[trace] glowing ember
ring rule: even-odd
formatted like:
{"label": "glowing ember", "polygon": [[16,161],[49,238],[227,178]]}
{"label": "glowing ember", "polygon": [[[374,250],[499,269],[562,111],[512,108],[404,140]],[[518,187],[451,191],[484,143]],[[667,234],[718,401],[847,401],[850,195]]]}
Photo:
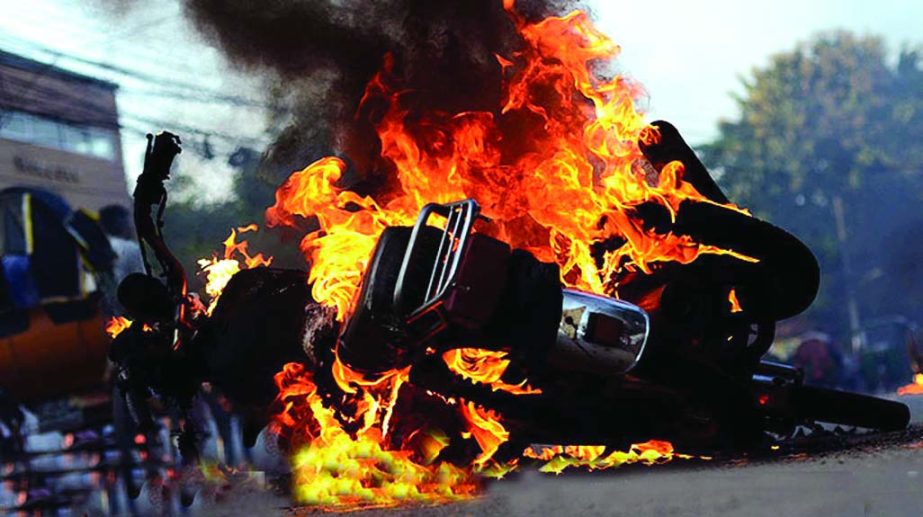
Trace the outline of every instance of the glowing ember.
{"label": "glowing ember", "polygon": [[914,375],[914,382],[905,386],[898,388],[897,393],[899,395],[923,395],[923,373],[918,373]]}

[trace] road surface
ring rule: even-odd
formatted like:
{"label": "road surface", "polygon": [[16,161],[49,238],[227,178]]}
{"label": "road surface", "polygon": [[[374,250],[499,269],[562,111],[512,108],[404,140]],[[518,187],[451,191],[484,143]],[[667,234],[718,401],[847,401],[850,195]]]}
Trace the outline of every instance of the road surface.
{"label": "road surface", "polygon": [[[637,465],[612,471],[591,473],[571,472],[556,476],[528,470],[502,481],[491,483],[484,494],[476,500],[440,506],[365,511],[354,515],[371,516],[573,516],[577,515],[642,517],[651,516],[822,516],[826,517],[905,516],[923,517],[923,396],[903,400],[911,405],[915,423],[907,432],[885,435],[838,438],[805,444],[762,457],[734,457],[703,461],[676,461],[667,465],[647,467]],[[235,493],[232,497],[201,510],[207,515],[306,515],[319,514],[315,508],[290,508],[286,499],[263,493]]]}

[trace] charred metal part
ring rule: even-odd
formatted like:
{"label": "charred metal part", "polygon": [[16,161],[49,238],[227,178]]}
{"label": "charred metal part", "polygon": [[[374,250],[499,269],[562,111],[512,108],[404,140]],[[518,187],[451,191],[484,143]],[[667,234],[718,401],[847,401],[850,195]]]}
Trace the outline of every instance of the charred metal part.
{"label": "charred metal part", "polygon": [[[706,364],[726,375],[746,378],[772,343],[776,321],[798,314],[811,304],[819,287],[819,267],[811,251],[794,236],[770,224],[726,206],[729,200],[675,128],[665,121],[653,122],[660,135],[656,141],[640,142],[641,150],[653,168],[658,170],[676,160],[684,165],[683,178],[710,201],[684,201],[673,216],[660,205],[649,203],[636,207],[634,215],[650,230],[691,237],[695,242],[746,256],[748,260],[726,255],[702,255],[690,264],[667,264],[650,274],[627,274],[618,279],[618,290],[622,298],[639,304],[651,312],[652,346],[643,366],[648,374],[698,390],[703,383],[685,369],[670,368],[674,363]],[[733,312],[727,299],[732,290],[743,311]],[[724,388],[718,386],[706,389],[718,394]]]}
{"label": "charred metal part", "polygon": [[488,348],[504,348],[531,374],[540,375],[547,363],[546,355],[554,344],[561,319],[563,296],[560,280],[560,270],[557,264],[539,261],[532,254],[520,249],[516,249],[511,252],[507,268],[505,289],[498,304],[499,308],[491,321],[484,329],[479,343]]}
{"label": "charred metal part", "polygon": [[[541,362],[553,342],[561,310],[560,272],[555,264],[542,263],[523,250],[511,250],[507,244],[482,234],[472,233],[473,222],[479,217],[479,208],[473,200],[444,205],[429,204],[421,213],[413,229],[402,227],[387,228],[380,238],[364,276],[356,304],[339,342],[340,357],[359,371],[378,372],[413,362],[429,347],[442,350],[464,343],[486,343],[480,346],[508,348],[534,365]],[[445,226],[439,229],[427,223],[435,213],[446,218]]]}
{"label": "charred metal part", "polygon": [[757,259],[758,263],[748,263],[732,258],[718,258],[710,261],[704,256],[682,270],[689,272],[686,276],[721,279],[717,284],[734,285],[741,303],[747,308],[748,314],[757,320],[780,320],[799,313],[808,307],[816,295],[819,284],[819,267],[816,259],[808,248],[795,237],[781,229],[758,219],[718,205],[728,204],[729,200],[673,125],[662,120],[651,124],[659,130],[660,138],[655,142],[639,144],[646,158],[658,170],[671,161],[681,161],[684,167],[683,179],[691,184],[712,203],[687,201],[681,204],[674,221],[669,214],[653,205],[643,205],[637,208],[639,215],[649,227],[691,237],[697,242],[736,252]]}
{"label": "charred metal part", "polygon": [[[406,347],[396,347],[401,340],[399,324],[393,305],[395,287],[407,245],[410,239],[411,229],[407,227],[389,227],[382,232],[365,272],[356,301],[338,342],[338,351],[340,358],[357,371],[368,372],[380,372],[406,363],[408,354]],[[433,233],[427,230],[423,235],[430,239]]]}
{"label": "charred metal part", "polygon": [[869,428],[875,428],[887,431],[896,431],[905,429],[910,421],[910,412],[907,406],[898,402],[878,398],[862,394],[845,392],[812,386],[798,386],[792,394],[792,406],[797,417],[803,420],[837,421],[848,414],[849,424]]}
{"label": "charred metal part", "polygon": [[[191,462],[196,456],[194,426],[187,425],[189,412],[201,381],[195,365],[179,346],[194,334],[193,324],[187,320],[186,278],[184,269],[163,240],[162,228],[167,196],[164,181],[169,178],[170,168],[176,155],[181,152],[179,136],[164,132],[155,136],[149,134],[143,172],[139,177],[134,193],[134,220],[147,274],[133,274],[124,279],[118,289],[118,298],[135,322],[111,343],[109,355],[117,367],[117,385],[136,424],[144,431],[155,426],[146,400],[156,395],[178,416],[177,420],[182,422],[179,432],[186,460]],[[155,278],[146,253],[146,246],[152,250],[166,280],[165,284]],[[156,218],[152,213],[156,206]]]}

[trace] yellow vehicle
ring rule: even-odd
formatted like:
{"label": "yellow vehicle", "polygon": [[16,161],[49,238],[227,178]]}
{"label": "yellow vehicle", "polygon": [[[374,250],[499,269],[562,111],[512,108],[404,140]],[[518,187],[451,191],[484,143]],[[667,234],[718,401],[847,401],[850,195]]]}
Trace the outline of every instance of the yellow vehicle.
{"label": "yellow vehicle", "polygon": [[33,402],[99,385],[105,375],[107,341],[98,303],[107,272],[105,261],[111,252],[90,213],[108,205],[130,206],[123,166],[119,119],[116,104],[116,84],[0,50],[0,81],[4,86],[0,102],[0,255],[3,263],[0,278],[0,387],[20,400]]}
{"label": "yellow vehicle", "polygon": [[102,229],[90,213],[72,209],[60,196],[40,189],[16,187],[0,191],[0,292],[0,386],[19,401],[32,401],[67,395],[77,390],[101,386],[104,382],[108,341],[104,328],[102,301],[113,283],[111,273],[115,256]]}

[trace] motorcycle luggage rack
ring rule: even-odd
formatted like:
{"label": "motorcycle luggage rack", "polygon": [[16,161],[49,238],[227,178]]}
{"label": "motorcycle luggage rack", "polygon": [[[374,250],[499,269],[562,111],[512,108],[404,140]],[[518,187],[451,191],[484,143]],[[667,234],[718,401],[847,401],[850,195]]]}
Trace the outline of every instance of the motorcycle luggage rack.
{"label": "motorcycle luggage rack", "polygon": [[[405,312],[408,321],[417,319],[439,305],[457,280],[460,265],[475,221],[479,218],[490,221],[480,213],[480,207],[472,198],[461,201],[445,204],[430,203],[424,206],[413,228],[396,283],[394,295],[394,307],[403,308],[409,303],[415,303],[415,308]],[[407,290],[404,285],[412,262],[420,259],[421,247],[425,245],[420,238],[422,232],[433,215],[440,215],[446,219],[445,226],[441,233],[440,241],[431,270],[427,286],[421,301],[405,300]]]}

